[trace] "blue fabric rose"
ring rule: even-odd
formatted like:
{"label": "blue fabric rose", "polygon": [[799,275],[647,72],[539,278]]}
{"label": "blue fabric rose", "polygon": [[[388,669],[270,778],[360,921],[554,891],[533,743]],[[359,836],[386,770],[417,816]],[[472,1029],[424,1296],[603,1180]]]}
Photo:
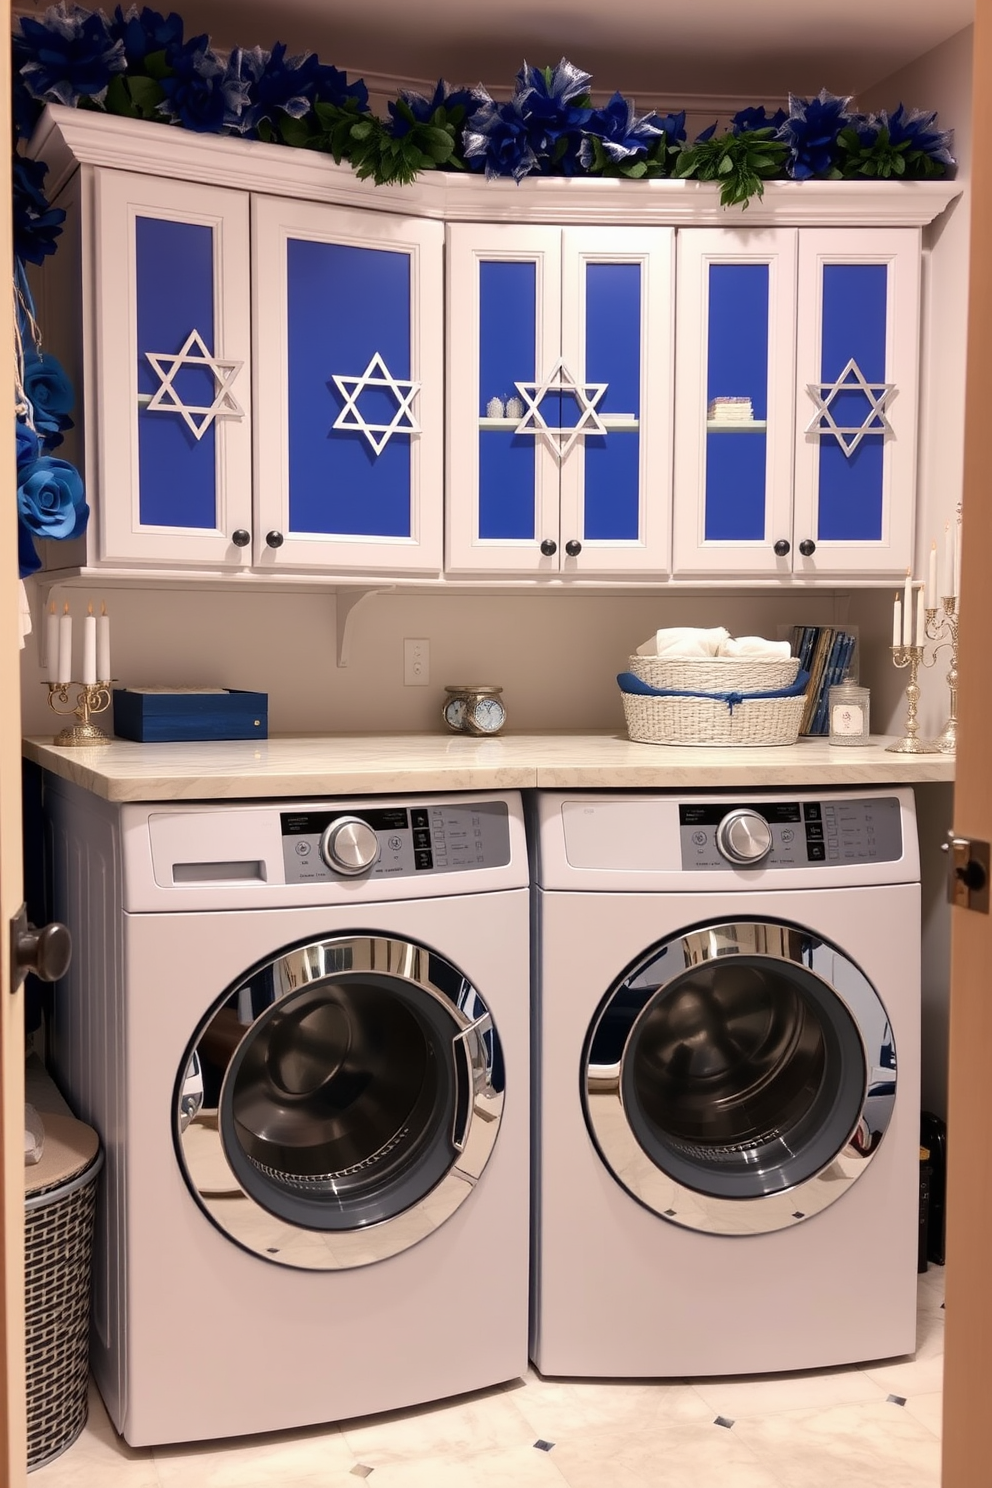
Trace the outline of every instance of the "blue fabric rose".
{"label": "blue fabric rose", "polygon": [[89,511],[85,499],[82,479],[73,465],[56,457],[43,455],[18,470],[17,506],[21,521],[34,538],[67,539],[79,536],[85,529]]}
{"label": "blue fabric rose", "polygon": [[76,5],[60,4],[47,9],[43,22],[27,17],[21,19],[21,35],[18,55],[26,58],[20,68],[20,75],[32,96],[39,101],[75,106],[83,98],[101,101],[114,74],[124,71],[127,65],[122,41],[112,37],[105,17],[99,12],[89,12]]}
{"label": "blue fabric rose", "polygon": [[74,403],[74,392],[70,381],[57,358],[49,354],[39,354],[31,350],[25,352],[23,375],[23,389],[32,407],[34,427],[51,449],[62,443],[62,432],[74,426],[69,415]]}
{"label": "blue fabric rose", "polygon": [[20,419],[15,419],[15,435],[16,463],[18,471],[32,463],[39,457],[41,450],[40,442],[36,433],[29,425]]}
{"label": "blue fabric rose", "polygon": [[36,550],[30,533],[20,520],[17,527],[18,546],[18,558],[19,576],[22,580],[40,569],[41,561]]}

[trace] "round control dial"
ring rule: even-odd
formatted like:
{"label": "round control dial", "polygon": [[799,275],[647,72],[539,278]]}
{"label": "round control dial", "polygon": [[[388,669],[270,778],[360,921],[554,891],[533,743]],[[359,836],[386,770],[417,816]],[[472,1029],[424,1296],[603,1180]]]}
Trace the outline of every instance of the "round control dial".
{"label": "round control dial", "polygon": [[327,866],[337,873],[348,876],[356,876],[365,872],[372,867],[379,855],[379,846],[376,833],[368,823],[358,817],[344,816],[336,819],[323,832],[320,842],[320,853]]}
{"label": "round control dial", "polygon": [[772,833],[768,823],[761,815],[750,809],[743,808],[729,812],[721,821],[716,831],[716,845],[721,854],[731,863],[752,865],[761,861],[771,850],[773,843]]}

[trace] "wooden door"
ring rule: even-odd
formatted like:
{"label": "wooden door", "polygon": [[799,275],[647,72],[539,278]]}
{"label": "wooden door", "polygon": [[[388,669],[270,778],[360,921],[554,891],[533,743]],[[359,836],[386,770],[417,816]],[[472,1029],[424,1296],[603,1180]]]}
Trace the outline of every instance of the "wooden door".
{"label": "wooden door", "polygon": [[[989,1060],[992,1053],[992,916],[956,907],[952,911],[952,946],[948,1143],[948,1207],[943,1472],[944,1488],[986,1488],[989,1482],[988,1383],[992,1376],[992,1147],[989,1117]],[[973,139],[971,256],[964,471],[963,616],[958,662],[962,686],[958,740],[954,821],[955,834],[992,842],[992,777],[988,762],[988,743],[992,726],[992,592],[984,571],[992,544],[992,503],[989,499],[989,462],[992,457],[992,434],[984,403],[992,372],[992,146],[978,111]],[[987,4],[976,6],[974,45],[974,98],[979,111],[992,86],[992,15]]]}
{"label": "wooden door", "polygon": [[[23,1036],[23,994],[10,995],[9,924],[22,902],[20,771],[19,644],[15,501],[15,459],[9,418],[4,422],[0,452],[0,659],[0,877],[0,1376],[0,1483],[18,1488],[26,1482],[26,1433],[23,1222],[24,1216],[23,1155],[24,1053]],[[10,149],[9,136],[0,152],[0,264],[12,263]],[[3,372],[0,393],[8,410],[13,402],[12,317],[8,298],[1,361]],[[10,48],[0,48],[0,97],[10,99]],[[0,34],[9,35],[11,23],[9,0],[0,0]],[[9,110],[4,110],[3,129],[9,131]]]}

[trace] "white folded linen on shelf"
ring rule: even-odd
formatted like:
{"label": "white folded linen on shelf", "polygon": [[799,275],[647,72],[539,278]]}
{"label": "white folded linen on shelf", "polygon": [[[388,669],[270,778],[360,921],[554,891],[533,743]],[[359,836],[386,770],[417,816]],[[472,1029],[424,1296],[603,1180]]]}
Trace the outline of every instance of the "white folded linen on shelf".
{"label": "white folded linen on shelf", "polygon": [[754,635],[746,637],[730,638],[722,644],[719,654],[732,657],[753,656],[766,656],[787,657],[792,654],[790,641],[772,641]]}
{"label": "white folded linen on shelf", "polygon": [[682,656],[697,657],[718,655],[720,646],[730,637],[725,628],[704,629],[692,627],[673,627],[660,630],[637,648],[637,654],[645,656]]}
{"label": "white folded linen on shelf", "polygon": [[672,627],[660,630],[637,647],[636,654],[641,656],[676,657],[732,657],[755,656],[782,657],[792,655],[789,641],[772,641],[756,636],[733,638],[723,626],[709,629],[690,627]]}

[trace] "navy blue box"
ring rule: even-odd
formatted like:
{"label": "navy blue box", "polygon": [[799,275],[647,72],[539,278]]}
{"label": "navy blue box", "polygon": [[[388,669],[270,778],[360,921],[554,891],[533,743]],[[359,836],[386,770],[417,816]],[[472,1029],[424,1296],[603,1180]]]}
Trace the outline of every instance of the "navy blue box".
{"label": "navy blue box", "polygon": [[146,693],[115,689],[113,693],[113,720],[115,736],[141,742],[161,742],[254,739],[266,739],[268,733],[267,694],[233,690],[223,693]]}

